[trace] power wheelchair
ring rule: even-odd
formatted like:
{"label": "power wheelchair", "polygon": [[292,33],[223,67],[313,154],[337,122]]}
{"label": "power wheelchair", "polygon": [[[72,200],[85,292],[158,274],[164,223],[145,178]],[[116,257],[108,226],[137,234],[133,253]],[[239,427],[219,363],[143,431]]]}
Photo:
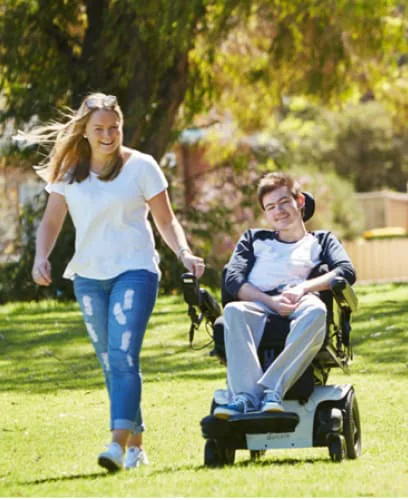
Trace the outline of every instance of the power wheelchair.
{"label": "power wheelchair", "polygon": [[[236,449],[248,449],[252,460],[259,459],[269,449],[327,447],[332,461],[339,462],[345,458],[354,459],[361,454],[361,429],[359,411],[354,389],[351,384],[337,385],[326,385],[331,368],[341,368],[345,373],[349,373],[349,365],[352,358],[350,315],[357,309],[358,302],[354,291],[343,278],[334,278],[330,290],[321,292],[320,296],[327,306],[326,336],[322,347],[312,363],[286,394],[284,398],[285,412],[277,413],[252,412],[247,414],[233,416],[226,420],[220,420],[212,415],[216,405],[228,403],[232,398],[227,389],[220,389],[215,391],[211,405],[210,414],[201,420],[202,434],[205,440],[204,455],[204,466],[217,467],[234,464]],[[205,289],[200,287],[194,275],[186,273],[181,276],[184,295],[191,321],[189,339],[192,346],[195,332],[204,321],[214,342],[214,346],[210,354],[226,364],[221,308],[216,299]],[[267,320],[262,340],[257,350],[264,371],[283,349],[290,324],[289,319],[270,314]],[[306,208],[303,218],[307,221],[314,213],[314,199],[306,192]],[[225,289],[222,279],[222,306],[233,300]],[[328,270],[320,268],[313,272],[319,274]]]}

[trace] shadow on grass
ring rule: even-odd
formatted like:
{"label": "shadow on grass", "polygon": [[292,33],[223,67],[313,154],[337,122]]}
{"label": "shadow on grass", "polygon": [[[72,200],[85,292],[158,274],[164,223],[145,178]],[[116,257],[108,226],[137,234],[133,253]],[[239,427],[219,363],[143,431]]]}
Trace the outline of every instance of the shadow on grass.
{"label": "shadow on grass", "polygon": [[[0,391],[10,390],[25,392],[53,392],[61,390],[102,388],[103,384],[102,372],[91,347],[78,307],[76,303],[54,303],[46,302],[37,304],[19,304],[14,307],[0,309],[0,364],[3,375],[0,379]],[[141,363],[145,382],[155,381],[161,378],[191,380],[218,380],[225,377],[225,368],[207,355],[211,347],[199,351],[193,350],[188,345],[189,319],[186,312],[186,306],[179,297],[165,297],[159,299],[149,325],[142,352]],[[399,298],[408,295],[408,285],[394,285],[361,290],[361,306],[353,318],[352,344],[355,353],[363,357],[371,372],[384,367],[406,364],[406,325],[408,321],[408,301]],[[209,342],[203,327],[198,332],[194,345],[199,346]]]}
{"label": "shadow on grass", "polygon": [[[375,371],[376,365],[396,365],[407,364],[407,334],[408,314],[408,299],[401,300],[400,297],[408,297],[408,284],[388,284],[378,288],[372,287],[372,294],[362,293],[360,310],[354,315],[352,324],[353,328],[351,336],[353,348],[356,353],[364,356],[364,360],[370,365],[371,371]],[[371,299],[375,296],[376,300],[366,300],[366,297]]]}
{"label": "shadow on grass", "polygon": [[89,479],[95,479],[114,475],[106,472],[105,472],[100,472],[96,473],[86,474],[66,475],[57,477],[53,477],[41,479],[30,481],[19,482],[18,484],[24,486],[29,486],[45,484],[49,483],[67,481]]}
{"label": "shadow on grass", "polygon": [[[249,459],[244,461],[239,461],[232,465],[227,465],[220,467],[210,467],[203,465],[191,465],[169,466],[154,470],[155,475],[160,475],[173,474],[179,472],[192,472],[222,470],[227,471],[235,467],[258,467],[260,468],[285,466],[289,465],[293,466],[297,465],[323,463],[332,463],[329,458],[320,458],[314,458],[298,459],[294,458],[270,459],[263,459],[255,461]],[[126,471],[111,473],[104,471],[96,473],[65,475],[18,482],[20,486],[30,486],[46,484],[87,479],[100,479],[104,478],[115,477],[122,474],[126,474]]]}
{"label": "shadow on grass", "polygon": [[[30,481],[23,481],[18,483],[19,485],[26,486],[39,485],[43,484],[77,480],[88,479],[94,479],[111,477],[115,477],[122,474],[127,474],[127,471],[121,470],[123,471],[111,472],[103,471],[95,473],[85,474],[64,475],[56,477],[43,478]],[[170,473],[185,471],[197,471],[201,469],[205,469],[205,466],[188,466],[170,467],[166,467],[160,470],[155,470],[153,474]]]}
{"label": "shadow on grass", "polygon": [[236,467],[247,467],[251,466],[262,467],[272,467],[290,465],[296,465],[322,463],[329,463],[331,462],[330,458],[319,458],[300,459],[293,458],[273,459],[263,459],[255,461],[250,459],[242,461],[237,461],[232,465],[225,465],[221,467],[209,467],[204,465],[196,466],[190,466],[186,465],[175,467],[165,467],[155,471],[155,474],[167,474],[176,472],[197,471],[220,470],[225,469],[227,470]]}
{"label": "shadow on grass", "polygon": [[[104,384],[102,371],[91,346],[77,303],[57,303],[46,306],[41,304],[16,305],[6,316],[0,309],[0,362],[3,375],[0,379],[0,391],[38,392],[42,393],[62,390],[102,388]],[[142,369],[145,383],[161,377],[191,379],[215,379],[219,377],[220,369],[218,363],[208,357],[210,347],[201,351],[192,351],[188,344],[188,319],[184,306],[179,298],[170,298],[171,303],[159,304],[151,319],[145,339],[141,359]],[[200,338],[204,344],[208,342],[208,336],[200,331]]]}
{"label": "shadow on grass", "polygon": [[253,465],[265,467],[272,467],[290,465],[312,464],[319,463],[330,463],[331,459],[328,457],[318,457],[314,458],[298,458],[300,459],[292,458],[287,458],[277,459],[271,458],[254,461],[250,460],[250,459],[240,463],[240,465],[248,466]]}

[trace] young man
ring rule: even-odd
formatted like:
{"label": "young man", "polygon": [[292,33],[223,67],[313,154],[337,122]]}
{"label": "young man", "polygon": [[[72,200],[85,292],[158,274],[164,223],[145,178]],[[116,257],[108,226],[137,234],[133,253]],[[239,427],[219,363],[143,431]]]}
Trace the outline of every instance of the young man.
{"label": "young man", "polygon": [[[228,303],[224,310],[224,329],[227,364],[228,385],[234,398],[230,404],[218,406],[214,411],[216,418],[227,419],[232,415],[254,411],[280,412],[285,410],[282,401],[285,394],[303,373],[318,352],[325,338],[326,318],[326,307],[315,292],[331,288],[330,284],[335,276],[343,276],[351,285],[356,278],[354,269],[346,252],[335,236],[328,231],[307,232],[302,216],[305,199],[298,185],[289,175],[282,173],[269,173],[262,178],[258,187],[258,199],[263,209],[271,230],[257,229],[249,230],[242,236],[235,249],[227,267],[225,287],[236,301]],[[264,373],[257,354],[267,316],[271,313],[290,318],[291,322],[284,349]],[[314,279],[307,279],[314,268],[324,262],[330,271]]]}

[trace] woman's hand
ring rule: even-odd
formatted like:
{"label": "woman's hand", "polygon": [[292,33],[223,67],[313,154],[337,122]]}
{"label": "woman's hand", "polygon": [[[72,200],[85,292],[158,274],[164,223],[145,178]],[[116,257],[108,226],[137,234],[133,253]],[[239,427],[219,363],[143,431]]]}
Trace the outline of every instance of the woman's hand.
{"label": "woman's hand", "polygon": [[44,286],[48,286],[52,283],[51,274],[51,265],[48,259],[44,258],[36,258],[32,270],[32,277],[34,282],[39,285]]}
{"label": "woman's hand", "polygon": [[37,232],[36,245],[36,252],[32,272],[32,277],[35,283],[42,286],[48,286],[52,283],[51,274],[51,265],[47,257],[50,255],[63,225],[67,212],[67,207],[64,196],[53,191],[49,196],[46,208]]}
{"label": "woman's hand", "polygon": [[202,276],[205,270],[205,264],[203,259],[194,255],[189,251],[184,251],[181,255],[180,259],[184,266],[199,279]]}

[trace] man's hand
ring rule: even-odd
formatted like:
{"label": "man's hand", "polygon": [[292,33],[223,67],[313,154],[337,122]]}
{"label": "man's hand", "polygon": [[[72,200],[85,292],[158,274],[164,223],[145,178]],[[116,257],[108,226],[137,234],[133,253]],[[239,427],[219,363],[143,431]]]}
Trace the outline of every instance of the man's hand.
{"label": "man's hand", "polygon": [[291,303],[296,305],[305,294],[306,293],[303,285],[297,285],[293,287],[285,290],[284,290],[281,295]]}
{"label": "man's hand", "polygon": [[282,293],[278,295],[270,297],[271,301],[270,307],[281,316],[285,317],[290,315],[291,313],[295,311],[298,306],[298,302],[295,303],[290,300]]}

